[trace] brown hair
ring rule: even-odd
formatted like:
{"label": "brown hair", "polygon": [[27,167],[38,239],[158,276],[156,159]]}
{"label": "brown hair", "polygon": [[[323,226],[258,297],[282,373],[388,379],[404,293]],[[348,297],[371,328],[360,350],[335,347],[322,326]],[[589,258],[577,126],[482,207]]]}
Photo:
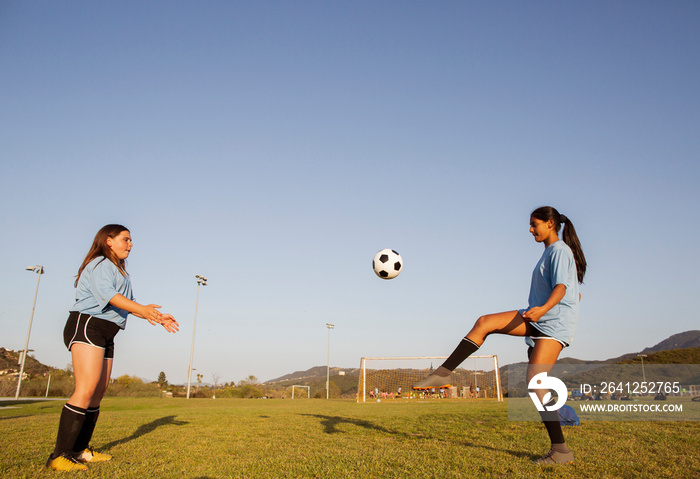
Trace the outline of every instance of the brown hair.
{"label": "brown hair", "polygon": [[571,248],[576,265],[578,282],[583,284],[583,280],[586,270],[587,264],[576,231],[572,222],[566,216],[561,214],[554,208],[550,206],[546,206],[535,209],[531,214],[531,217],[545,222],[553,220],[557,233],[561,230],[562,223],[565,227],[562,236],[563,241]]}
{"label": "brown hair", "polygon": [[116,257],[114,253],[107,243],[107,238],[115,238],[124,231],[130,231],[126,227],[116,224],[110,224],[101,228],[97,233],[90,249],[79,269],[75,282],[76,287],[80,276],[87,265],[89,263],[96,258],[102,256],[106,259],[108,259],[117,266],[122,275],[126,276],[128,275],[125,268],[125,261]]}

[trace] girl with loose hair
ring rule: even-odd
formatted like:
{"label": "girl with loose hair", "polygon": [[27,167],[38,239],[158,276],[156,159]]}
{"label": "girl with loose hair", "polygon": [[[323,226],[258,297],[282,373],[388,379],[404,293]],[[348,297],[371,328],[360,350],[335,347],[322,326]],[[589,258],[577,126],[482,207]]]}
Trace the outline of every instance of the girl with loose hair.
{"label": "girl with loose hair", "polygon": [[121,225],[109,224],[99,230],[89,251],[79,269],[75,283],[76,291],[76,301],[69,314],[64,331],[64,342],[71,353],[75,384],[75,391],[62,409],[55,448],[47,461],[47,467],[61,471],[87,470],[85,463],[105,461],[111,459],[109,455],[95,451],[89,444],[99,415],[99,407],[110,379],[114,355],[114,338],[118,331],[125,328],[127,315],[131,314],[145,319],[152,324],[160,324],[169,332],[178,332],[179,325],[172,315],[159,312],[160,306],[155,304],[141,305],[134,300],[129,276],[124,264],[133,246],[129,230]]}
{"label": "girl with loose hair", "polygon": [[[414,385],[413,389],[424,389],[450,386],[451,374],[464,360],[475,352],[490,334],[502,334],[525,337],[528,345],[528,357],[527,384],[538,373],[549,373],[557,360],[562,349],[571,343],[578,318],[580,297],[578,285],[583,282],[587,265],[579,240],[572,222],[553,207],[546,206],[535,209],[530,216],[530,231],[536,242],[544,244],[545,250],[533,271],[527,308],[482,316],[476,322],[470,331],[444,363],[429,376]],[[566,464],[574,462],[574,457],[564,439],[557,411],[544,411],[539,413],[551,440],[551,450],[545,455],[533,462],[539,464]],[[537,389],[538,396],[541,402],[547,391]],[[564,228],[561,241],[558,235],[563,224]]]}
{"label": "girl with loose hair", "polygon": [[116,224],[111,224],[103,227],[99,230],[94,239],[92,245],[78,271],[74,286],[77,287],[80,276],[88,263],[98,257],[102,257],[111,261],[119,270],[123,276],[128,276],[125,267],[125,259],[118,258],[114,252],[107,244],[107,238],[115,238],[123,231],[128,231],[124,226]]}

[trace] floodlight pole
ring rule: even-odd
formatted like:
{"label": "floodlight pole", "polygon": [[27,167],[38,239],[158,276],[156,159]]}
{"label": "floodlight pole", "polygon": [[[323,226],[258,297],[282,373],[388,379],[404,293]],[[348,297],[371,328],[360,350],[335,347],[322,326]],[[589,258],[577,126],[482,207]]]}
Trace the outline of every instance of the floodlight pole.
{"label": "floodlight pole", "polygon": [[326,323],[326,325],[328,329],[328,341],[327,364],[327,370],[326,395],[326,399],[329,399],[329,383],[330,361],[330,333],[331,329],[334,329],[335,325],[330,323]]}
{"label": "floodlight pole", "polygon": [[16,401],[19,397],[22,378],[24,373],[26,358],[28,351],[28,344],[30,336],[33,319],[38,292],[41,275],[44,274],[44,269],[42,265],[33,266],[27,267],[26,270],[36,272],[38,275],[38,279],[31,313],[28,331],[26,338],[24,349],[22,354],[22,358],[15,399]]}
{"label": "floodlight pole", "polygon": [[196,325],[198,305],[199,295],[200,286],[207,286],[207,278],[201,275],[197,274],[196,276],[197,282],[197,292],[195,312],[193,326],[193,331],[192,340],[191,351],[188,369],[187,399],[191,398],[190,397],[191,379],[193,356],[195,340]]}
{"label": "floodlight pole", "polygon": [[646,382],[644,364],[644,358],[648,356],[645,354],[639,354],[636,356],[641,358],[641,362],[643,375],[643,382]]}

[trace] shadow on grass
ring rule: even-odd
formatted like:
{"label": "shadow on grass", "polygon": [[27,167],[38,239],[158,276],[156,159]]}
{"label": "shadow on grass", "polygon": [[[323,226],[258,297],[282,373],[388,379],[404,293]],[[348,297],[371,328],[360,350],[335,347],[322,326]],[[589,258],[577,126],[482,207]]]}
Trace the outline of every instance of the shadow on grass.
{"label": "shadow on grass", "polygon": [[52,398],[25,398],[16,400],[8,398],[6,399],[0,399],[0,406],[28,405],[40,402],[63,401],[67,401],[67,398]]}
{"label": "shadow on grass", "polygon": [[189,424],[188,422],[175,420],[175,416],[166,416],[143,425],[139,426],[134,433],[127,437],[109,443],[101,447],[100,450],[109,450],[114,447],[138,438],[144,435],[152,432],[159,427],[171,425],[178,426]]}
{"label": "shadow on grass", "polygon": [[422,434],[408,434],[401,432],[388,429],[384,427],[365,420],[336,416],[332,416],[308,414],[303,414],[303,416],[313,417],[321,419],[321,423],[324,428],[324,433],[331,434],[344,433],[336,427],[341,424],[349,424],[397,436],[402,436],[408,438],[422,437]]}
{"label": "shadow on grass", "polygon": [[21,415],[19,416],[10,416],[0,417],[0,421],[3,420],[17,419],[29,417],[33,417],[30,415]]}
{"label": "shadow on grass", "polygon": [[[344,433],[336,427],[342,424],[349,424],[384,433],[396,436],[413,439],[426,439],[450,442],[449,439],[432,437],[421,434],[412,434],[391,430],[384,427],[365,420],[335,416],[304,414],[304,416],[314,417],[320,419],[325,433],[330,434]],[[485,450],[505,453],[520,458],[536,459],[537,457],[523,451],[517,451],[504,448],[495,447],[478,444],[466,441],[455,442],[469,448],[480,448]]]}

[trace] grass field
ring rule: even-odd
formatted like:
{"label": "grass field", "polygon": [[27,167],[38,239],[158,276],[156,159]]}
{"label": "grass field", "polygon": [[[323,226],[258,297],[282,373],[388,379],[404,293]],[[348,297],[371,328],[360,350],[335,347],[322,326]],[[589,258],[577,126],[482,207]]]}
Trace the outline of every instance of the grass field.
{"label": "grass field", "polygon": [[[508,421],[507,404],[483,401],[388,402],[361,404],[346,400],[152,399],[105,398],[93,443],[97,450],[114,455],[113,461],[92,465],[88,473],[75,473],[82,477],[129,478],[159,477],[166,478],[304,478],[449,478],[456,477],[649,478],[700,478],[700,422],[585,422],[579,427],[565,427],[566,439],[576,455],[576,463],[568,466],[534,466],[530,461],[548,451],[549,441],[540,423]],[[22,407],[0,410],[0,478],[40,478],[60,475],[43,467],[52,449],[63,400],[20,404],[9,402],[0,405]]]}

